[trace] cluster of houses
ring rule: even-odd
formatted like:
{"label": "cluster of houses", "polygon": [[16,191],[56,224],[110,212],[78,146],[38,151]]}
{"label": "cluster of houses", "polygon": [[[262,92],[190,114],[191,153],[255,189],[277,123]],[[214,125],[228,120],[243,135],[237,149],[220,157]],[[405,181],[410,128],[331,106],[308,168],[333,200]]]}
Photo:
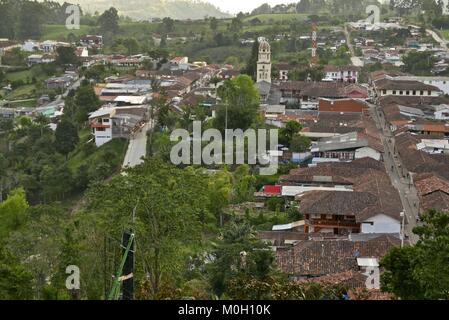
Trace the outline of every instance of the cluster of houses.
{"label": "cluster of houses", "polygon": [[[425,31],[416,26],[410,25],[406,26],[397,22],[381,23],[368,23],[364,21],[349,24],[353,30],[361,31],[361,35],[354,39],[355,46],[361,53],[360,59],[364,65],[379,63],[385,66],[392,66],[399,67],[403,65],[402,57],[412,51],[418,51],[422,52],[426,51],[431,53],[436,62],[432,72],[436,74],[446,71],[449,65],[449,58],[446,48],[435,44],[434,39],[430,40]],[[391,45],[385,44],[381,40],[370,38],[370,34],[376,31],[378,32],[389,31],[393,33],[393,40],[395,33],[406,33],[408,36],[403,43]],[[387,39],[391,42],[391,36]]]}
{"label": "cluster of houses", "polygon": [[[95,92],[105,106],[90,116],[92,132],[98,147],[112,139],[129,135],[141,127],[142,122],[148,121],[149,112],[152,101],[163,93],[169,104],[172,111],[179,114],[183,114],[186,107],[200,104],[210,109],[210,115],[217,102],[216,91],[221,82],[238,74],[230,65],[208,65],[204,62],[197,62],[189,63],[188,57],[174,57],[166,62],[157,70],[138,69],[134,75],[118,76],[112,76],[105,79],[104,83],[95,84]],[[155,85],[159,88],[158,92],[152,92]],[[213,79],[218,79],[214,84]]]}
{"label": "cluster of houses", "polygon": [[305,152],[296,155],[281,145],[278,154],[281,160],[297,162],[299,166],[288,174],[280,177],[275,185],[267,185],[255,193],[256,201],[263,202],[273,198],[283,198],[288,205],[299,209],[304,219],[287,224],[273,226],[272,230],[259,232],[259,238],[271,244],[279,267],[295,281],[327,281],[344,284],[355,290],[368,288],[372,298],[390,298],[379,291],[379,283],[373,280],[373,270],[380,271],[379,262],[391,248],[401,245],[407,236],[403,230],[405,219],[403,205],[398,190],[393,185],[385,163],[384,134],[375,123],[376,105],[380,106],[388,128],[392,134],[404,181],[410,181],[410,193],[415,189],[417,201],[415,205],[421,213],[432,208],[449,211],[449,131],[448,80],[444,77],[421,77],[404,74],[393,74],[383,71],[371,73],[368,85],[358,85],[358,67],[325,67],[326,77],[321,82],[307,81],[288,81],[288,67],[281,69],[279,80],[266,81],[266,74],[270,74],[271,68],[267,55],[271,54],[269,45],[261,42],[258,66],[258,87],[262,97],[261,110],[267,124],[281,128],[291,121],[299,122],[302,126],[298,134],[311,138],[311,148]]}

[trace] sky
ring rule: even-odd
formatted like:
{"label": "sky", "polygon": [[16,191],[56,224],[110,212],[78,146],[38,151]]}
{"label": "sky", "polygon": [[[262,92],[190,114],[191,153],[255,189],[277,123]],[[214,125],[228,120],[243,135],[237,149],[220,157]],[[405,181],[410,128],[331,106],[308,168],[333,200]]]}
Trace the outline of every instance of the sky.
{"label": "sky", "polygon": [[270,6],[274,6],[278,4],[283,4],[296,3],[300,0],[204,0],[207,2],[211,3],[219,8],[223,11],[233,13],[237,13],[241,11],[244,12],[249,12],[263,4],[267,2]]}

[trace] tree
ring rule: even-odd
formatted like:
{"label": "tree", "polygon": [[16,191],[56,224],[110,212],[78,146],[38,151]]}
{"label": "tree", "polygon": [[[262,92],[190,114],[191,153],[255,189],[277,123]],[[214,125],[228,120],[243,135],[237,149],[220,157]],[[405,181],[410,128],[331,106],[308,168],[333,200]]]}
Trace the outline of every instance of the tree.
{"label": "tree", "polygon": [[243,23],[241,19],[237,17],[233,19],[232,18],[231,24],[229,28],[229,29],[231,32],[235,32],[237,33],[241,31],[243,27]]}
{"label": "tree", "polygon": [[25,223],[26,219],[26,212],[29,206],[25,195],[25,191],[22,187],[11,191],[8,196],[6,200],[0,203],[0,219],[2,222],[0,226],[0,242],[7,237],[10,233],[19,229]]}
{"label": "tree", "polygon": [[32,283],[32,276],[20,262],[18,258],[10,253],[3,245],[0,245],[0,300],[24,300],[33,298]]}
{"label": "tree", "polygon": [[290,142],[290,151],[295,152],[305,152],[310,149],[311,144],[311,140],[307,137],[299,134],[295,134]]}
{"label": "tree", "polygon": [[300,131],[302,127],[300,123],[296,121],[289,121],[284,128],[281,128],[279,134],[279,142],[282,144],[286,145],[290,145],[293,137],[295,135]]}
{"label": "tree", "polygon": [[102,32],[109,32],[113,34],[117,34],[119,30],[119,18],[117,8],[116,10],[113,6],[111,8],[105,11],[98,19],[98,23]]}
{"label": "tree", "polygon": [[210,27],[213,32],[215,32],[217,30],[218,26],[218,20],[214,17],[212,17],[210,21]]}
{"label": "tree", "polygon": [[42,34],[42,26],[44,22],[44,16],[43,7],[37,2],[26,1],[21,4],[19,19],[19,23],[20,37],[23,39],[35,38],[39,38]]}
{"label": "tree", "polygon": [[311,0],[300,0],[300,1],[297,5],[297,12],[300,13],[305,13],[309,12],[311,6],[310,1]]}
{"label": "tree", "polygon": [[256,71],[259,52],[259,42],[256,40],[253,45],[250,57],[247,63],[246,68],[244,71],[244,73],[250,76],[255,81],[256,77],[257,72]]}
{"label": "tree", "polygon": [[79,141],[78,131],[75,125],[67,119],[63,119],[57,127],[55,134],[55,146],[57,151],[66,156],[72,151],[74,150]]}
{"label": "tree", "polygon": [[218,95],[221,99],[221,103],[217,111],[217,115],[214,121],[215,128],[224,131],[227,123],[227,129],[240,129],[245,130],[252,126],[257,124],[260,120],[258,110],[260,100],[258,91],[250,77],[245,75],[241,75],[233,79],[226,80],[222,86],[218,90]]}
{"label": "tree", "polygon": [[404,55],[402,59],[404,64],[403,69],[404,71],[412,74],[423,75],[429,75],[434,66],[436,61],[431,52],[426,52],[428,51],[422,52],[412,51],[405,55]]}
{"label": "tree", "polygon": [[88,208],[98,225],[94,224],[87,224],[86,234],[95,233],[89,237],[97,240],[98,249],[92,246],[92,250],[102,252],[103,234],[120,238],[123,228],[133,225],[131,217],[134,211],[134,228],[137,236],[140,258],[136,260],[136,265],[134,277],[142,290],[142,296],[153,299],[164,298],[162,294],[164,287],[179,284],[186,264],[190,256],[188,247],[194,244],[198,246],[200,242],[200,233],[201,228],[200,217],[202,212],[207,212],[207,178],[202,171],[191,168],[179,169],[156,158],[146,159],[144,164],[135,168],[128,170],[126,176],[118,176],[112,179],[109,183],[95,186],[90,190],[87,198],[88,202]]}
{"label": "tree", "polygon": [[251,12],[251,15],[268,14],[272,13],[271,11],[271,7],[268,3],[264,3],[259,7],[255,9]]}
{"label": "tree", "polygon": [[404,299],[449,299],[449,269],[446,267],[449,262],[449,258],[447,254],[449,251],[449,213],[435,210],[431,210],[422,215],[423,226],[416,227],[413,232],[419,236],[419,242],[414,246],[408,246],[401,248],[392,249],[381,261],[381,265],[385,270],[381,277],[381,282],[382,290],[392,293],[399,298]]}
{"label": "tree", "polygon": [[238,167],[234,173],[235,183],[234,190],[235,188],[234,200],[236,203],[240,203],[244,202],[249,201],[253,198],[254,190],[255,192],[255,187],[256,177],[253,176],[250,171],[250,167],[246,164],[245,164]]}
{"label": "tree", "polygon": [[209,193],[208,192],[209,197],[208,208],[211,213],[214,214],[220,226],[223,226],[224,221],[223,216],[223,210],[229,203],[231,199],[232,193],[232,188],[231,177],[229,172],[223,170],[216,173],[209,181],[208,185]]}
{"label": "tree", "polygon": [[173,32],[174,28],[174,20],[169,17],[165,17],[164,19],[163,17],[162,24],[164,32],[168,33]]}
{"label": "tree", "polygon": [[238,223],[232,222],[225,227],[222,233],[222,238],[212,253],[215,259],[211,263],[206,266],[207,273],[211,286],[216,294],[220,297],[228,294],[231,288],[230,285],[233,280],[239,277],[248,277],[252,279],[266,279],[274,270],[274,256],[272,252],[265,244],[258,240],[254,231],[251,226],[246,223]]}
{"label": "tree", "polygon": [[346,286],[330,282],[328,283],[319,283],[311,281],[305,281],[299,282],[286,280],[285,277],[275,276],[268,276],[263,279],[259,279],[249,275],[240,275],[230,280],[227,289],[227,294],[231,299],[240,300],[343,300],[348,291]]}
{"label": "tree", "polygon": [[128,55],[130,55],[137,54],[139,50],[139,44],[135,38],[125,38],[123,41],[123,45],[126,47]]}
{"label": "tree", "polygon": [[50,119],[44,115],[43,114],[39,114],[34,120],[34,121],[38,126],[40,130],[41,136],[42,137],[44,133],[43,133],[46,128],[48,128],[49,122],[50,124]]}
{"label": "tree", "polygon": [[61,46],[57,48],[57,52],[58,56],[57,55],[56,63],[62,66],[67,65],[77,65],[79,61],[75,53],[75,48],[73,47],[69,47]]}
{"label": "tree", "polygon": [[82,83],[80,87],[76,91],[74,94],[74,97],[67,97],[66,102],[65,115],[74,123],[81,125],[85,123],[88,119],[88,114],[96,110],[101,104],[94,90],[92,85],[88,83]]}

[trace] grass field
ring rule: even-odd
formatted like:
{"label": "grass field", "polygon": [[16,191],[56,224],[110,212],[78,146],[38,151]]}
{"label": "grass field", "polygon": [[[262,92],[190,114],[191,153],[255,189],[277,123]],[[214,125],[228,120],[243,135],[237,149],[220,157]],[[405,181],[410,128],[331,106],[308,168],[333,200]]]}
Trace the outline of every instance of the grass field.
{"label": "grass field", "polygon": [[21,80],[26,81],[29,77],[30,79],[33,77],[33,73],[31,69],[26,70],[21,71],[6,73],[5,78],[5,79],[9,81],[14,81]]}
{"label": "grass field", "polygon": [[[36,84],[43,81],[49,77],[42,69],[42,66],[36,65],[31,68],[26,70],[6,73],[5,80],[12,82],[16,81],[21,80],[26,84],[19,87],[7,94],[5,98],[9,100],[13,100],[26,99],[30,98],[35,97],[36,93]],[[36,79],[36,83],[30,83],[34,77]]]}
{"label": "grass field", "polygon": [[449,40],[449,29],[445,29],[441,30],[438,30],[438,34],[439,33],[443,36],[445,40]]}
{"label": "grass field", "polygon": [[84,35],[90,33],[89,30],[93,28],[85,25],[81,25],[79,30],[71,30],[67,29],[65,25],[44,25],[43,30],[43,36],[42,34],[41,40],[54,40],[65,41],[67,37],[69,34],[73,34],[78,37],[79,36]]}

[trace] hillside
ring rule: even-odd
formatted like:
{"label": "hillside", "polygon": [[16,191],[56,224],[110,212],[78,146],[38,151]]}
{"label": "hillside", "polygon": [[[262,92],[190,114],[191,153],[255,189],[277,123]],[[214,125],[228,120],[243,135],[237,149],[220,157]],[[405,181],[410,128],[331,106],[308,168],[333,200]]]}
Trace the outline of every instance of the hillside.
{"label": "hillside", "polygon": [[[121,15],[125,15],[137,20],[147,20],[153,18],[158,18],[169,17],[182,20],[189,19],[202,19],[206,16],[212,17],[223,18],[229,17],[229,15],[220,11],[217,7],[205,2],[196,0],[153,0],[149,1],[145,0],[71,0],[70,2],[80,4],[85,12],[95,13],[95,11],[102,12],[108,9],[112,6],[116,8]],[[66,0],[57,0],[62,3]]]}

